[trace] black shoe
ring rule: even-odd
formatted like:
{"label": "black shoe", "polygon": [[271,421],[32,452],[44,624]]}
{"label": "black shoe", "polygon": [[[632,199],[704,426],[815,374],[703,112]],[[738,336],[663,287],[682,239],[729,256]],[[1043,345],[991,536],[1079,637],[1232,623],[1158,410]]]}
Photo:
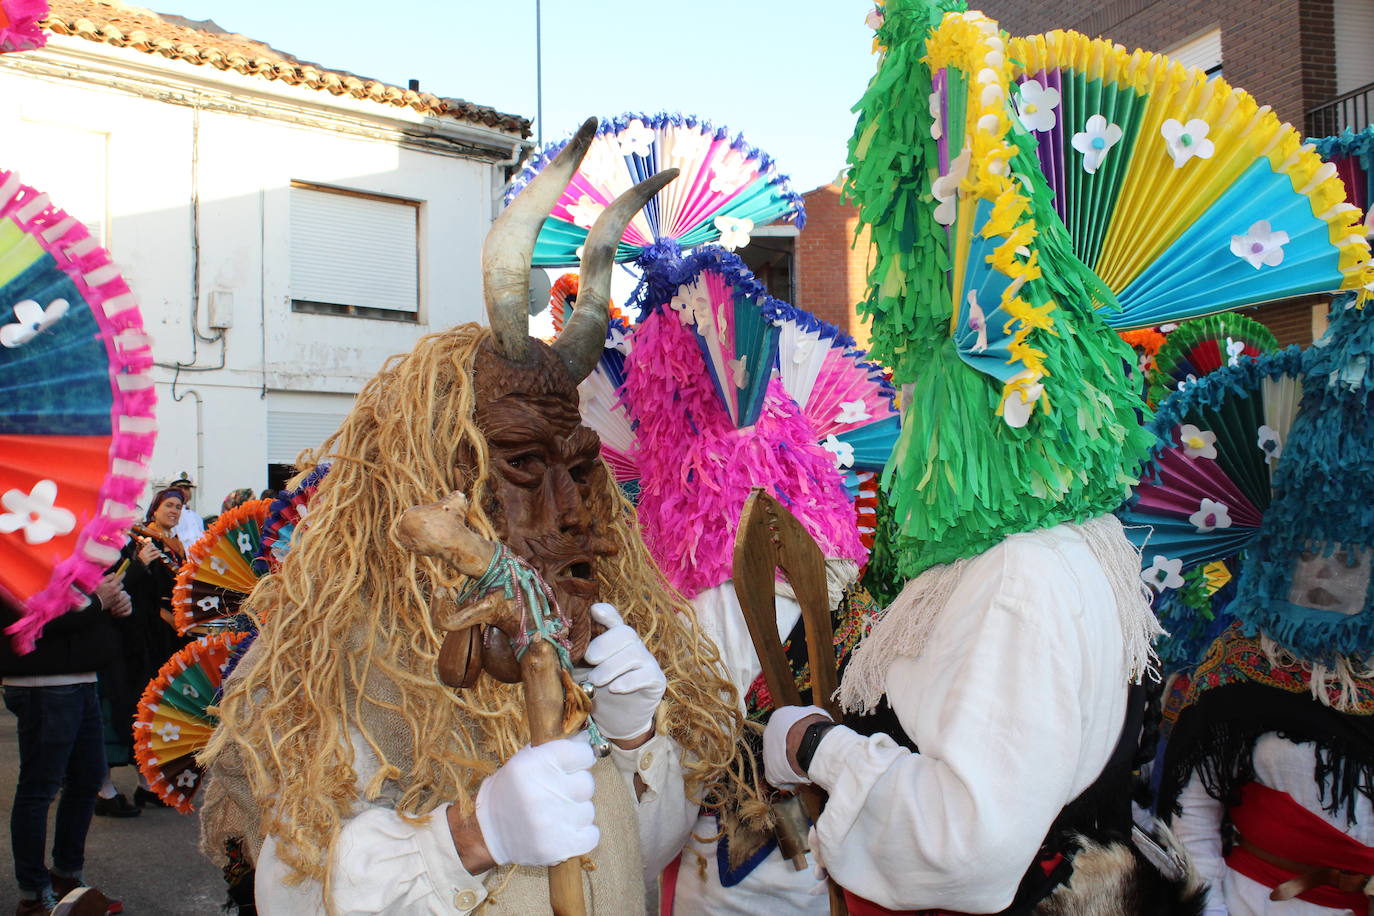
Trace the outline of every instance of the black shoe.
{"label": "black shoe", "polygon": [[105,817],[125,818],[138,816],[141,810],[134,805],[121,793],[111,798],[97,797],[94,811],[95,815]]}
{"label": "black shoe", "polygon": [[148,807],[153,807],[164,808],[169,807],[158,794],[140,786],[135,790],[134,797],[134,802],[139,808]]}

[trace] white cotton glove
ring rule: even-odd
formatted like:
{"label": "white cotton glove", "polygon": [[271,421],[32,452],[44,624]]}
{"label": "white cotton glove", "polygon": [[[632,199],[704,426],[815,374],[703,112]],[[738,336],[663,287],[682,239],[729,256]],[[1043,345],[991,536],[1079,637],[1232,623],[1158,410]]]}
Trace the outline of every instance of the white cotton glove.
{"label": "white cotton glove", "polygon": [[811,783],[810,778],[794,771],[788,758],[787,747],[788,734],[792,726],[800,720],[816,714],[831,718],[825,710],[817,706],[785,706],[774,710],[769,719],[764,732],[764,753],[765,775],[767,782],[779,788],[788,789],[798,785]]}
{"label": "white cotton glove", "polygon": [[599,843],[599,830],[594,822],[594,778],[589,771],[596,760],[595,754],[584,739],[560,739],[539,746],[525,746],[481,784],[476,800],[476,818],[491,857],[499,865],[549,866],[589,852]]}
{"label": "white cotton glove", "polygon": [[591,684],[595,689],[592,700],[591,717],[603,736],[610,739],[631,739],[640,737],[651,729],[659,703],[666,691],[666,679],[657,661],[634,630],[623,622],[617,610],[608,603],[595,603],[589,611],[594,620],[606,627],[606,631],[589,642],[584,659],[590,667],[576,671],[578,679]]}

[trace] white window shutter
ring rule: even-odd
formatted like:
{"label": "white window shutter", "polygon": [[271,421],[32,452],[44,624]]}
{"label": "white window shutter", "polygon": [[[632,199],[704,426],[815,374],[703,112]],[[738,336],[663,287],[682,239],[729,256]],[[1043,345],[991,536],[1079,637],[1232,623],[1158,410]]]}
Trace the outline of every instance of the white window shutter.
{"label": "white window shutter", "polygon": [[1219,28],[1213,28],[1186,41],[1165,52],[1171,58],[1187,66],[1199,68],[1208,73],[1219,70],[1222,66],[1221,32]]}
{"label": "white window shutter", "polygon": [[292,186],[291,191],[291,298],[300,301],[418,313],[418,205],[407,201],[391,201],[339,192]]}
{"label": "white window shutter", "polygon": [[301,451],[317,448],[337,430],[347,413],[268,410],[267,412],[267,461],[274,464],[293,464]]}

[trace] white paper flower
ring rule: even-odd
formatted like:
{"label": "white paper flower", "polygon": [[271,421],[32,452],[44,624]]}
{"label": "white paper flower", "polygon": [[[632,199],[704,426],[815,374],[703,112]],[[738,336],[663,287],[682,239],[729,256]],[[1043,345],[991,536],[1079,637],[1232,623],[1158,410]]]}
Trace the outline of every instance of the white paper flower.
{"label": "white paper flower", "polygon": [[183,788],[193,788],[198,780],[198,773],[190,767],[178,774],[176,781],[176,785]]}
{"label": "white paper flower", "polygon": [[1160,555],[1154,555],[1152,566],[1142,571],[1141,577],[1144,582],[1157,592],[1161,593],[1167,589],[1175,589],[1184,586],[1184,580],[1181,573],[1183,559],[1170,559]]}
{"label": "white paper flower", "polygon": [[968,173],[972,150],[966,145],[957,158],[951,162],[947,173],[938,177],[932,184],[932,194],[939,202],[934,214],[936,221],[945,226],[952,225],[957,215],[958,188]]}
{"label": "white paper flower", "polygon": [[1166,144],[1166,148],[1175,163],[1175,168],[1181,168],[1192,158],[1209,159],[1214,151],[1214,143],[1206,137],[1210,128],[1207,122],[1200,119],[1193,119],[1184,124],[1175,119],[1169,118],[1161,126],[1161,134]]}
{"label": "white paper flower", "polygon": [[1185,456],[1192,458],[1203,458],[1215,460],[1217,456],[1217,450],[1215,445],[1217,438],[1215,432],[1202,430],[1191,424],[1182,424],[1178,431],[1179,441],[1183,448]]}
{"label": "white paper flower", "polygon": [[822,443],[822,447],[834,454],[835,468],[839,470],[852,467],[854,462],[854,449],[851,444],[841,441],[833,434],[829,434]]}
{"label": "white paper flower", "polygon": [[839,410],[832,422],[843,424],[857,422],[871,418],[871,414],[867,411],[865,403],[862,399],[851,401],[841,402]]}
{"label": "white paper flower", "polygon": [[1183,391],[1189,386],[1197,382],[1198,380],[1197,376],[1192,373],[1188,373],[1184,379],[1179,381],[1176,386],[1176,390]]}
{"label": "white paper flower", "polygon": [[929,97],[929,110],[932,120],[929,130],[932,138],[938,140],[943,136],[942,117],[942,94],[938,90],[931,93]]}
{"label": "white paper flower", "polygon": [[630,350],[628,335],[618,327],[612,325],[608,331],[608,339],[606,345],[609,348],[614,349],[624,354],[628,354]]}
{"label": "white paper flower", "polygon": [[1282,440],[1278,432],[1266,425],[1259,428],[1257,436],[1257,445],[1260,450],[1265,453],[1265,460],[1267,464],[1275,464],[1282,455]]}
{"label": "white paper flower", "polygon": [[164,743],[170,743],[179,739],[181,732],[180,726],[170,722],[165,722],[161,728],[156,732]]}
{"label": "white paper flower", "polygon": [[742,389],[746,387],[749,382],[747,360],[747,355],[742,355],[736,359],[726,361],[727,362],[735,387]]}
{"label": "white paper flower", "polygon": [[1048,87],[1036,80],[1030,80],[1020,85],[1017,114],[1028,131],[1044,132],[1054,129],[1056,122],[1055,109],[1059,106],[1061,98],[1060,91],[1052,87]]}
{"label": "white paper flower", "polygon": [[1231,237],[1230,249],[1233,254],[1245,260],[1257,270],[1264,266],[1277,266],[1284,260],[1284,247],[1289,241],[1289,235],[1284,230],[1273,231],[1268,220],[1260,220],[1253,224],[1244,235],[1235,235]]}
{"label": "white paper flower", "polygon": [[747,246],[750,241],[750,235],[754,227],[754,223],[751,219],[726,216],[717,216],[713,221],[714,225],[721,234],[719,244],[728,250],[732,251]]}
{"label": "white paper flower", "polygon": [[876,31],[882,26],[884,19],[884,13],[881,7],[871,8],[865,18],[865,24],[871,29]]}
{"label": "white paper flower", "polygon": [[70,510],[56,506],[57,486],[55,482],[47,479],[36,482],[29,494],[17,489],[12,489],[0,496],[0,505],[7,511],[0,515],[0,533],[6,534],[22,530],[27,544],[44,544],[56,536],[69,534],[76,526],[76,517]]}
{"label": "white paper flower", "polygon": [[637,155],[641,157],[649,156],[656,138],[656,134],[654,130],[646,125],[641,119],[635,118],[616,136],[622,155]]}
{"label": "white paper flower", "polygon": [[1040,374],[1028,369],[1012,377],[1008,383],[1025,381],[1030,384],[1018,387],[1007,387],[1001,404],[1003,420],[1012,428],[1022,428],[1027,424],[1036,403],[1044,393],[1044,386],[1039,383]]}
{"label": "white paper flower", "polygon": [[1189,522],[1194,525],[1199,533],[1207,533],[1215,530],[1229,528],[1232,524],[1227,505],[1204,497],[1200,502],[1198,510],[1188,517]]}
{"label": "white paper flower", "polygon": [[798,340],[795,346],[792,358],[793,363],[799,366],[808,362],[814,349],[817,339],[806,337]]}
{"label": "white paper flower", "polygon": [[586,229],[590,229],[605,209],[605,205],[584,194],[580,196],[576,203],[566,208],[576,226]]}
{"label": "white paper flower", "polygon": [[710,192],[718,194],[732,194],[751,181],[755,174],[755,166],[740,150],[731,149],[718,161],[712,165],[712,176],[709,186]]}
{"label": "white paper flower", "polygon": [[1112,147],[1122,139],[1123,132],[1121,126],[1108,122],[1103,115],[1095,114],[1088,119],[1083,130],[1074,134],[1071,141],[1072,147],[1083,155],[1083,169],[1090,174],[1095,173]]}
{"label": "white paper flower", "polygon": [[987,348],[987,324],[986,317],[977,300],[976,291],[970,291],[968,295],[969,314],[968,323],[970,328],[977,333],[977,339],[975,344],[969,352],[976,354],[983,353]]}
{"label": "white paper flower", "polygon": [[1228,359],[1227,366],[1234,366],[1238,365],[1240,359],[1244,354],[1246,343],[1243,341],[1234,340],[1228,336],[1226,343],[1226,348]]}
{"label": "white paper flower", "polygon": [[38,302],[31,300],[24,300],[13,304],[15,323],[0,326],[0,344],[7,348],[17,348],[29,342],[39,334],[59,321],[68,312],[69,304],[66,299],[56,299],[45,308],[39,306]]}

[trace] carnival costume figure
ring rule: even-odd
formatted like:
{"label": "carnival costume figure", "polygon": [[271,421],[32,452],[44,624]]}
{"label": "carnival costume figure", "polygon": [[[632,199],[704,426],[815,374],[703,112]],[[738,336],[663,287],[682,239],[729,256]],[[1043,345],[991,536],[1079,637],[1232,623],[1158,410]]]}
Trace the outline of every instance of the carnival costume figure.
{"label": "carnival costume figure", "polygon": [[[528,271],[535,233],[584,152],[596,122],[589,122],[555,162],[496,221],[483,249],[484,287],[492,330],[469,324],[426,337],[365,386],[352,412],[322,449],[332,464],[280,570],[264,578],[245,605],[261,622],[260,635],[225,687],[202,819],[208,851],[240,836],[257,867],[257,903],[265,913],[358,913],[549,912],[551,875],[570,863],[588,913],[640,913],[646,885],[680,849],[703,801],[727,800],[744,786],[735,772],[739,714],[710,644],[697,631],[691,609],[665,582],[635,529],[632,512],[600,461],[597,436],[579,422],[576,387],[598,358],[605,338],[611,253],[629,215],[643,203],[644,185],[623,206],[612,205],[587,241],[582,294],[565,335],[551,348],[527,336]],[[555,651],[562,677],[591,685],[590,725],[609,746],[609,757],[598,761],[584,736],[531,745],[514,682],[538,647]],[[489,573],[458,574],[416,550],[407,511],[434,501],[429,516],[494,548]],[[538,627],[510,638],[495,627],[451,629],[455,606],[475,592],[498,604],[514,595]]]}
{"label": "carnival costume figure", "polygon": [[[1196,670],[1185,676],[1167,711],[1159,805],[1210,885],[1207,914],[1303,914],[1368,913],[1374,900],[1374,666],[1374,591],[1369,570],[1374,547],[1374,464],[1370,450],[1374,399],[1374,324],[1368,311],[1337,300],[1326,335],[1300,356],[1301,407],[1283,439],[1274,478],[1274,497],[1241,567],[1236,595],[1225,610],[1237,621],[1215,641]],[[1175,396],[1161,414],[1172,435],[1174,421],[1200,408],[1226,410],[1223,400],[1237,398],[1251,375],[1278,378],[1298,354],[1293,350],[1213,374]]]}

